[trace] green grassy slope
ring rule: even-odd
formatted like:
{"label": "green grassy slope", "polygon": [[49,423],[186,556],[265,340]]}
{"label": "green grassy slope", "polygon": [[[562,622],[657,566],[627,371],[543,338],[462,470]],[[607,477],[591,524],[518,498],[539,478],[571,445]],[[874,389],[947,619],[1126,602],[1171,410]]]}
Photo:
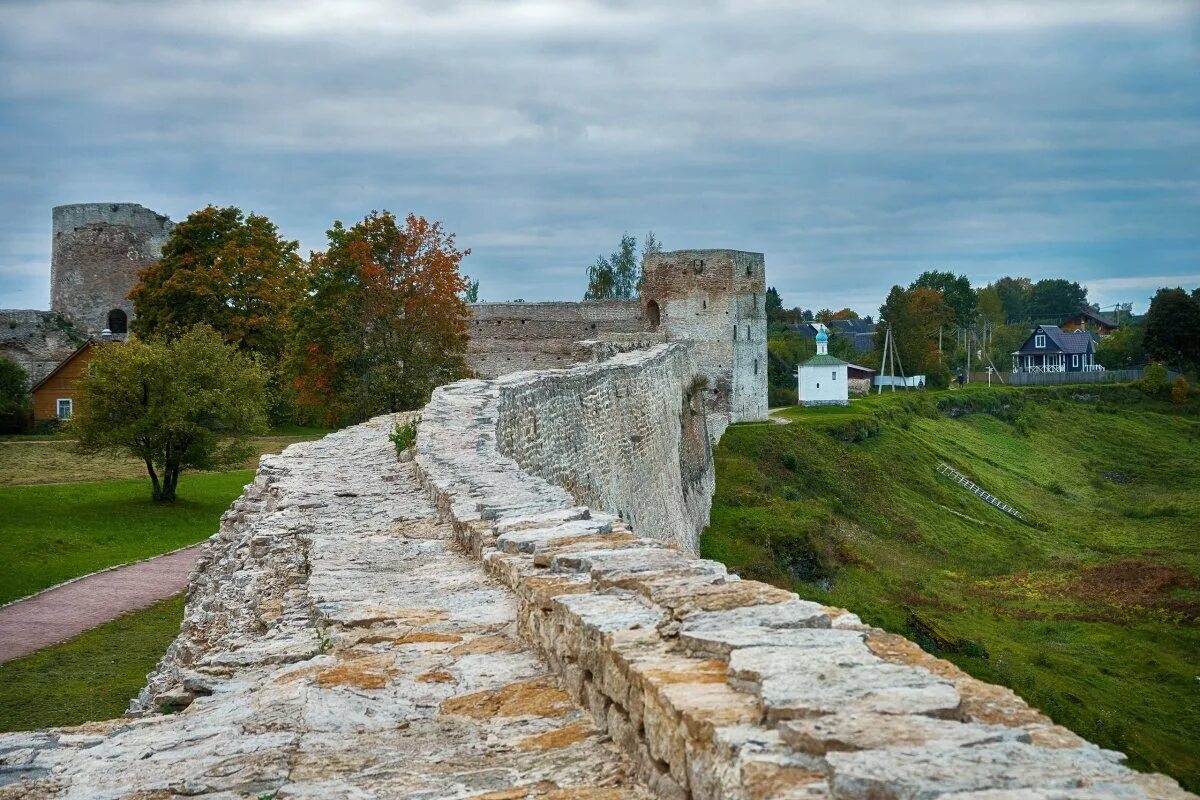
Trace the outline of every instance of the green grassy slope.
{"label": "green grassy slope", "polygon": [[169,505],[154,504],[149,495],[147,479],[39,486],[0,487],[0,562],[6,566],[0,574],[0,603],[11,601],[71,578],[127,562],[143,559],[203,540],[216,532],[220,517],[255,474],[251,471],[184,475],[180,483],[179,500]]}
{"label": "green grassy slope", "polygon": [[126,615],[82,634],[66,642],[0,665],[0,731],[28,730],[44,727],[70,725],[119,717],[146,681],[146,675],[151,671],[179,630],[185,598],[180,594],[142,610]]}
{"label": "green grassy slope", "polygon": [[[849,608],[873,624],[906,635],[982,679],[1007,685],[1060,722],[1099,744],[1128,752],[1132,766],[1171,773],[1194,791],[1200,788],[1200,453],[1200,420],[1123,386],[1083,389],[957,391],[915,398],[888,394],[842,409],[790,409],[791,425],[736,425],[727,431],[716,453],[718,479],[711,524],[702,541],[703,555],[724,561],[743,575],[792,587],[804,597]],[[934,471],[946,460],[993,494],[1028,514],[1033,525],[1019,523]]]}

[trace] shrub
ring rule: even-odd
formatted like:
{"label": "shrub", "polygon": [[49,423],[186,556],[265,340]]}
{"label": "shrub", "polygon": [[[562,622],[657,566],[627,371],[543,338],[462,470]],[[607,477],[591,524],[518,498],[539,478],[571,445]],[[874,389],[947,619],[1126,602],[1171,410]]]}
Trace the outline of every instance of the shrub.
{"label": "shrub", "polygon": [[796,456],[790,452],[784,452],[781,457],[781,462],[788,470],[793,471],[797,470],[798,462]]}
{"label": "shrub", "polygon": [[417,429],[420,417],[413,417],[403,422],[397,421],[389,438],[393,442],[398,456],[402,456],[415,445]]}
{"label": "shrub", "polygon": [[1180,406],[1184,405],[1188,402],[1189,390],[1189,385],[1186,379],[1181,375],[1176,377],[1171,388],[1171,402],[1175,405]]}
{"label": "shrub", "polygon": [[1146,395],[1157,396],[1164,394],[1167,390],[1169,377],[1167,369],[1162,364],[1151,364],[1145,368],[1142,379],[1138,382],[1138,386]]}
{"label": "shrub", "polygon": [[6,357],[0,357],[0,433],[19,433],[28,428],[30,417],[30,408],[28,396],[28,388],[29,382],[25,370],[14,361]]}

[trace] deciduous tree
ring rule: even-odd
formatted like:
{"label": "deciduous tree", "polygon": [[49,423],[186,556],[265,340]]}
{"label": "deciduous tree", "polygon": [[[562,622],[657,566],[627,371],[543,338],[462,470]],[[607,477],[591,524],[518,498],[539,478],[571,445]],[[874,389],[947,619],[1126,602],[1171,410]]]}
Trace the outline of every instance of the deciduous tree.
{"label": "deciduous tree", "polygon": [[252,356],[224,343],[221,336],[208,326],[200,325],[170,341],[141,341],[101,346],[89,363],[89,369],[78,385],[76,412],[71,424],[77,436],[79,452],[94,454],[106,451],[123,451],[143,460],[151,481],[154,501],[173,502],[181,472],[190,469],[213,469],[240,464],[252,451],[247,437],[266,428],[265,374]]}
{"label": "deciduous tree", "polygon": [[1200,301],[1195,293],[1190,295],[1181,288],[1160,288],[1153,299],[1143,323],[1145,352],[1150,356],[1161,361],[1178,370],[1189,371],[1200,368]]}
{"label": "deciduous tree", "polygon": [[269,366],[277,364],[288,337],[289,317],[303,287],[304,263],[297,253],[298,242],[283,239],[267,217],[253,214],[245,216],[239,208],[210,206],[195,212],[174,227],[163,249],[162,258],[139,273],[139,282],[130,293],[137,313],[131,327],[142,338],[174,339],[198,324],[210,325],[229,344],[260,355]]}
{"label": "deciduous tree", "polygon": [[956,276],[950,271],[925,271],[910,285],[909,290],[920,288],[932,289],[941,292],[945,304],[952,309],[954,323],[962,327],[970,326],[974,320],[977,302],[976,293],[965,274]]}
{"label": "deciduous tree", "polygon": [[1044,320],[1056,323],[1077,313],[1088,305],[1086,289],[1077,282],[1073,282],[1058,278],[1041,280],[1033,284],[1030,295],[1030,315],[1036,320]]}
{"label": "deciduous tree", "polygon": [[470,250],[458,250],[453,234],[445,232],[440,224],[409,213],[402,224],[387,210],[373,213],[348,229],[339,221],[328,232],[328,251],[312,255],[310,281],[297,317],[296,331],[286,362],[302,407],[329,424],[357,421],[379,413],[416,408],[425,403],[434,387],[466,375],[465,355],[468,310],[462,296],[467,287],[458,267]]}
{"label": "deciduous tree", "polygon": [[1002,303],[1007,323],[1026,322],[1030,316],[1030,304],[1032,288],[1032,283],[1029,278],[1006,276],[988,285],[995,289]]}
{"label": "deciduous tree", "polygon": [[30,411],[28,395],[29,385],[27,374],[21,366],[7,356],[0,356],[0,433],[19,433],[29,425]]}
{"label": "deciduous tree", "polygon": [[880,310],[880,321],[876,334],[876,350],[883,355],[886,332],[889,327],[903,368],[908,375],[927,374],[932,385],[941,382],[945,370],[938,352],[938,330],[951,322],[954,312],[946,303],[941,292],[935,289],[919,287],[906,290],[899,286],[894,286]]}

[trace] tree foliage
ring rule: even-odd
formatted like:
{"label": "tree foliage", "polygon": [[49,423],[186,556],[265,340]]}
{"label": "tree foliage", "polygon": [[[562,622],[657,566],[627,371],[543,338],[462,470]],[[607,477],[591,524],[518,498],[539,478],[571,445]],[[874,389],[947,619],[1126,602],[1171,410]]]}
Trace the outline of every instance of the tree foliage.
{"label": "tree foliage", "polygon": [[616,300],[635,299],[639,296],[642,284],[645,258],[651,254],[662,252],[662,246],[653,231],[649,231],[644,241],[639,258],[636,238],[627,232],[622,235],[618,249],[608,256],[601,256],[587,269],[588,285],[583,300]]}
{"label": "tree foliage", "polygon": [[1077,313],[1088,305],[1087,290],[1078,283],[1058,278],[1040,280],[1032,286],[1029,303],[1031,318],[1056,323]]}
{"label": "tree foliage", "polygon": [[425,403],[434,387],[466,375],[467,308],[463,298],[467,286],[458,268],[470,251],[457,249],[454,235],[444,231],[440,224],[409,213],[402,224],[387,210],[373,213],[348,229],[339,221],[328,232],[328,250],[313,254],[307,290],[296,317],[296,332],[288,352],[287,369],[293,379],[300,407],[329,425],[363,420],[375,414],[416,408]]}
{"label": "tree foliage", "polygon": [[955,276],[952,272],[931,270],[923,272],[910,286],[910,290],[921,288],[936,290],[940,292],[946,305],[952,310],[952,322],[965,328],[973,323],[977,304],[977,296],[966,274]]}
{"label": "tree foliage", "polygon": [[1160,288],[1153,299],[1143,323],[1144,333],[1144,346],[1146,354],[1182,371],[1191,371],[1200,368],[1200,293],[1194,292],[1190,295],[1181,288]]}
{"label": "tree foliage", "polygon": [[783,321],[783,309],[781,297],[775,287],[768,287],[765,298],[765,311],[768,324]]}
{"label": "tree foliage", "polygon": [[215,469],[241,463],[252,451],[247,437],[266,428],[266,377],[254,357],[224,343],[221,336],[210,327],[202,324],[172,340],[147,342],[134,340],[126,344],[101,346],[89,363],[88,371],[78,384],[76,412],[71,424],[78,439],[78,451],[92,454],[107,451],[125,452],[143,460],[151,481],[154,501],[173,502],[181,472],[190,469]]}
{"label": "tree foliage", "polygon": [[918,287],[907,289],[894,285],[880,311],[880,322],[875,335],[876,351],[883,355],[886,332],[890,326],[902,368],[907,375],[926,374],[933,385],[945,371],[938,349],[938,332],[940,327],[949,325],[955,313],[945,301],[941,291],[926,287]]}
{"label": "tree foliage", "polygon": [[1096,361],[1107,369],[1123,369],[1132,368],[1145,362],[1145,353],[1143,345],[1144,326],[1126,326],[1102,338],[1097,346],[1096,353]]}
{"label": "tree foliage", "polygon": [[480,280],[471,280],[469,276],[463,276],[466,283],[466,288],[463,293],[464,302],[468,304],[473,304],[479,302],[479,298]]}
{"label": "tree foliage", "polygon": [[140,281],[129,294],[137,312],[131,329],[142,338],[174,339],[198,324],[210,325],[228,343],[240,349],[259,354],[269,367],[277,364],[287,340],[290,316],[303,285],[304,263],[297,253],[298,243],[281,238],[275,225],[266,217],[252,214],[245,216],[239,208],[210,206],[195,212],[173,228],[159,260],[139,273]]}
{"label": "tree foliage", "polygon": [[1030,317],[1030,304],[1032,289],[1032,281],[1026,277],[1018,277],[1004,276],[988,286],[995,290],[1001,301],[1007,323],[1026,322]]}
{"label": "tree foliage", "polygon": [[29,383],[27,374],[21,366],[7,356],[0,356],[0,433],[17,433],[27,429],[30,418],[30,406],[28,397]]}
{"label": "tree foliage", "polygon": [[977,292],[977,309],[979,316],[991,326],[996,327],[1006,324],[1007,317],[1000,293],[994,286],[990,284]]}

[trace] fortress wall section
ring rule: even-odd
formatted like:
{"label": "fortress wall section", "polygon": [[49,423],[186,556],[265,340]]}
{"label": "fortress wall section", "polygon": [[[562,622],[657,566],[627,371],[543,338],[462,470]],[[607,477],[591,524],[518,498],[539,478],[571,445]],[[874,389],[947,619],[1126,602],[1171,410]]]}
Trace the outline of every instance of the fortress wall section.
{"label": "fortress wall section", "polygon": [[[566,412],[593,379],[636,388],[633,370],[657,371],[681,356],[669,347],[618,356],[608,363],[573,368],[582,374],[550,384],[545,373],[515,374],[501,381],[463,381],[438,389],[422,413],[415,454],[416,473],[461,545],[518,596],[518,628],[556,671],[568,692],[630,757],[638,776],[661,798],[896,800],[900,798],[1192,798],[1168,777],[1130,771],[1119,753],[1102,750],[1047,719],[1007,689],[982,683],[903,638],[863,624],[853,613],[801,600],[791,592],[727,573],[725,567],[648,535],[640,514],[630,521],[579,503],[574,490],[526,470],[504,450],[514,451],[557,481],[565,478],[546,464],[576,463],[574,454],[554,454],[594,435],[568,431],[572,418],[581,429],[596,424],[585,415]],[[625,411],[638,415],[634,398],[620,398]],[[549,433],[532,408],[546,407]],[[534,427],[540,432],[512,430],[513,424]],[[597,450],[587,457],[613,457]]]}
{"label": "fortress wall section", "polygon": [[640,305],[635,301],[587,301],[583,302],[483,303],[470,305],[472,316],[468,327],[469,339],[467,357],[468,365],[481,378],[490,379],[511,373],[536,369],[552,369],[567,366],[587,356],[575,344],[581,341],[601,339],[609,335],[640,333],[647,328]]}
{"label": "fortress wall section", "polygon": [[716,481],[700,388],[693,386],[698,372],[686,341],[617,355],[603,363],[535,373],[518,373],[498,379],[497,426],[498,449],[528,472],[567,489],[577,501],[613,513],[646,535],[693,553],[699,552],[699,534],[706,526]]}
{"label": "fortress wall section", "polygon": [[169,218],[137,204],[127,203],[87,203],[58,206],[53,209],[53,228],[51,274],[51,309],[75,325],[83,335],[97,335],[108,326],[109,312],[121,310],[129,320],[133,318],[133,306],[127,295],[137,282],[137,273],[158,259],[173,225]]}
{"label": "fortress wall section", "polygon": [[53,312],[37,310],[0,310],[0,356],[8,356],[26,371],[31,386],[39,381],[82,344],[83,340],[65,320]]}

